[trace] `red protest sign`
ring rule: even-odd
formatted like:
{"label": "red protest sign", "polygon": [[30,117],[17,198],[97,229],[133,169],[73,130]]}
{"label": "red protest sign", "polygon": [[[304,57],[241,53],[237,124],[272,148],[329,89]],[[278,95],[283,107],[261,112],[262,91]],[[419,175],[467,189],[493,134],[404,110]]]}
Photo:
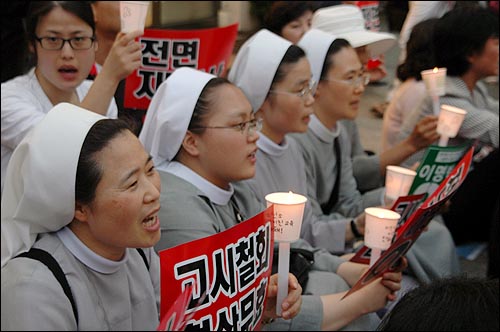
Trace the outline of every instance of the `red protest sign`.
{"label": "red protest sign", "polygon": [[[272,266],[272,253],[274,242],[272,225],[273,217],[273,210],[272,206],[259,214],[223,232],[161,251],[160,250],[161,284],[160,314],[162,325],[167,326],[166,322],[175,322],[176,326],[190,327],[202,330],[254,330],[260,328]],[[185,311],[185,315],[180,321],[177,317],[181,316],[178,311],[170,309],[176,303],[182,303],[182,294],[189,291],[192,286],[192,298]],[[175,311],[176,317],[170,317]]]}
{"label": "red protest sign", "polygon": [[387,250],[383,252],[379,259],[362,275],[358,281],[344,296],[344,298],[380,277],[387,271],[398,265],[400,259],[411,247],[431,220],[441,209],[455,191],[460,187],[468,173],[472,158],[474,148],[471,148],[446,178],[433,193],[430,197],[428,197],[416,211],[408,217],[408,220],[397,230],[395,240]]}
{"label": "red protest sign", "polygon": [[186,66],[212,73],[217,76],[224,76],[232,54],[237,35],[238,23],[226,27],[205,29],[187,30],[145,29],[144,35],[139,38],[142,49],[141,67],[126,78],[125,90],[124,107],[132,109],[146,110],[158,86],[177,68]]}

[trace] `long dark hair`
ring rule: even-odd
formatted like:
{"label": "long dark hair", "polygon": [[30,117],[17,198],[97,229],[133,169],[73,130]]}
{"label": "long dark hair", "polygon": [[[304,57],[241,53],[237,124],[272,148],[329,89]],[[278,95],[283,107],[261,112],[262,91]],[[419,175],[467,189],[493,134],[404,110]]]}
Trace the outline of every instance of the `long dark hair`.
{"label": "long dark hair", "polygon": [[430,69],[436,66],[434,55],[432,40],[435,27],[438,20],[437,18],[433,18],[418,23],[413,28],[406,46],[406,58],[404,63],[400,64],[397,68],[397,76],[400,81],[403,82],[409,78],[413,77],[417,80],[421,80],[421,76],[420,71]]}

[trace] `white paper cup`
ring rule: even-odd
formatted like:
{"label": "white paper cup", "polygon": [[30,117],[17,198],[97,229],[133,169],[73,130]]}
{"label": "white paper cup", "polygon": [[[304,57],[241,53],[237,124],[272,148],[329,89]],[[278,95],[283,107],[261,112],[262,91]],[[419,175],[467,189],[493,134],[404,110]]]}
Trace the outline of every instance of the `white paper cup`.
{"label": "white paper cup", "polygon": [[457,134],[467,112],[462,109],[448,105],[442,105],[438,120],[437,131],[440,135],[452,138],[456,137]]}
{"label": "white paper cup", "polygon": [[416,171],[402,167],[393,165],[386,166],[385,192],[386,201],[393,202],[401,196],[406,196],[408,193],[416,175]]}
{"label": "white paper cup", "polygon": [[433,69],[421,71],[421,75],[427,90],[430,95],[437,96],[443,96],[445,93],[445,84],[446,78],[447,68],[435,68]]}
{"label": "white paper cup", "polygon": [[278,192],[266,195],[265,197],[268,207],[272,204],[274,204],[274,231],[275,241],[282,242],[292,242],[298,240],[300,235],[304,209],[307,197],[289,192]]}
{"label": "white paper cup", "polygon": [[365,232],[364,237],[365,245],[370,248],[375,248],[385,250],[390,247],[397,223],[401,216],[397,213],[391,210],[382,208],[372,207],[365,209]]}
{"label": "white paper cup", "polygon": [[121,31],[127,33],[134,31],[141,31],[143,34],[149,5],[149,1],[120,1],[120,9]]}

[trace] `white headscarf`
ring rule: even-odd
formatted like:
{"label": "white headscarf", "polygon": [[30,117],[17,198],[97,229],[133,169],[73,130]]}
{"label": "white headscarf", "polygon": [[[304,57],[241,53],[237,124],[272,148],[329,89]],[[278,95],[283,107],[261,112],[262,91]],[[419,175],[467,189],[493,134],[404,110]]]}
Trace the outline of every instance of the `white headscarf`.
{"label": "white headscarf", "polygon": [[300,40],[298,44],[305,52],[309,61],[314,81],[319,82],[323,66],[328,50],[333,42],[336,38],[331,34],[315,29],[309,29]]}
{"label": "white headscarf", "polygon": [[208,82],[217,76],[187,67],[182,67],[177,69],[159,86],[152,99],[147,111],[145,121],[140,133],[139,138],[142,143],[153,159],[154,165],[159,166],[165,162],[169,162],[175,157],[181,146],[191,120],[195,106],[204,88]]}
{"label": "white headscarf", "polygon": [[272,81],[281,62],[285,54],[292,43],[285,39],[265,29],[261,29],[242,45],[235,59],[228,76],[228,79],[242,90],[251,103],[254,112],[258,111],[264,102],[267,95],[271,87]]}
{"label": "white headscarf", "polygon": [[1,203],[1,263],[2,267],[12,258],[21,253],[29,250],[35,242],[37,234],[56,231],[73,221],[75,209],[75,185],[77,166],[83,141],[92,125],[105,117],[68,103],[61,103],[50,110],[42,121],[31,130],[14,151],[8,166],[5,186]]}

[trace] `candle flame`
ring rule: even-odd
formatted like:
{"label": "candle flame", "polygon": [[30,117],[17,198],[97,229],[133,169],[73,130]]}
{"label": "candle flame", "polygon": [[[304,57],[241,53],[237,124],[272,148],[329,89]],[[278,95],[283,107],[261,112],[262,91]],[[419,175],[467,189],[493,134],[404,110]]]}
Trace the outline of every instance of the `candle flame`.
{"label": "candle flame", "polygon": [[293,194],[292,191],[289,191],[289,194]]}
{"label": "candle flame", "polygon": [[433,73],[437,73],[438,72],[438,68],[436,67],[434,67],[433,72]]}

